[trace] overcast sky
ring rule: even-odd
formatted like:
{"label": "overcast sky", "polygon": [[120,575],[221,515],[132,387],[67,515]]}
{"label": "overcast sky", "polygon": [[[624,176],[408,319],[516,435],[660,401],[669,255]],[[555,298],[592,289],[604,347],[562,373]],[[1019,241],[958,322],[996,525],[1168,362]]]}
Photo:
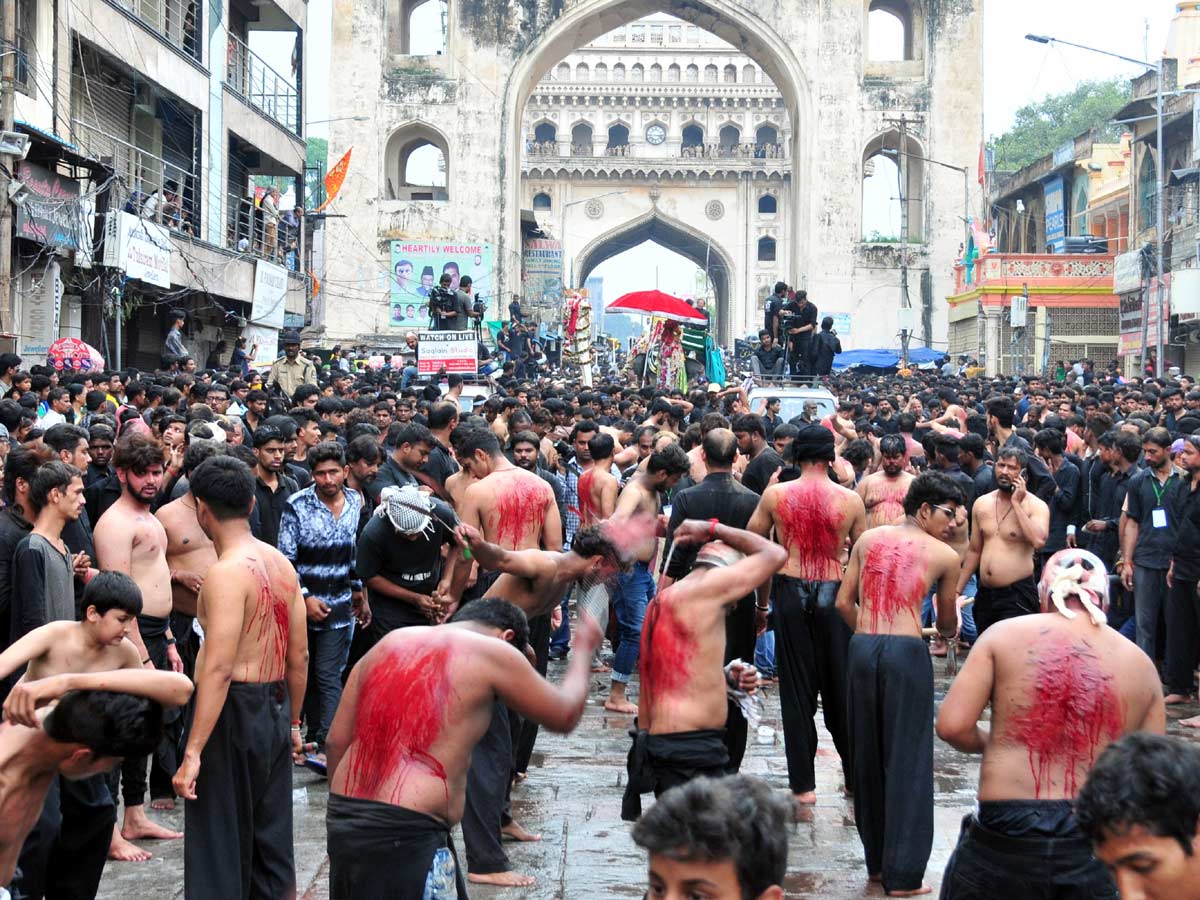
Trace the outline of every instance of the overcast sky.
{"label": "overcast sky", "polygon": [[[1011,125],[1018,108],[1051,94],[1067,91],[1083,80],[1137,76],[1142,68],[1100,55],[1063,46],[1035,44],[1024,39],[1026,33],[1035,32],[1114,52],[1125,56],[1154,61],[1162,51],[1176,3],[1169,0],[988,0],[985,5],[985,35],[984,134],[989,137],[1001,134]],[[605,297],[612,299],[627,291],[644,288],[637,273],[658,270],[662,290],[691,291],[694,267],[681,257],[655,245],[642,245],[603,264],[595,274],[606,277]],[[309,0],[307,121],[329,118],[328,87],[330,74],[329,27],[332,0]],[[279,41],[259,49],[280,72],[287,72],[291,42]],[[326,136],[328,127],[316,123],[308,128],[309,136]],[[345,148],[330,147],[330,157],[335,160]],[[890,217],[886,209],[877,214],[882,224]]]}

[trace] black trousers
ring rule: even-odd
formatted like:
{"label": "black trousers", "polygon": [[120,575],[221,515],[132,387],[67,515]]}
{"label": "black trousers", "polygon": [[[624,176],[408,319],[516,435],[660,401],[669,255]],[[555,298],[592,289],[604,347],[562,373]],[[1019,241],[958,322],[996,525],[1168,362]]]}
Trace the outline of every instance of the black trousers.
{"label": "black trousers", "polygon": [[885,635],[856,634],[850,640],[848,656],[848,707],[852,777],[856,825],[862,841],[869,874],[880,875],[884,889],[898,891],[914,890],[921,887],[932,846],[934,826],[933,815],[933,669],[927,645],[921,638]]}
{"label": "black trousers", "polygon": [[403,807],[330,793],[326,817],[329,860],[330,900],[422,900],[432,864],[439,850],[448,849],[454,862],[457,895],[464,900],[468,895],[448,826],[435,818]]}
{"label": "black trousers", "polygon": [[980,584],[977,590],[973,610],[978,635],[982,635],[986,629],[997,622],[1023,615],[1038,613],[1040,608],[1037,585],[1032,576],[1028,576],[1009,585],[1000,587],[990,587]]}
{"label": "black trousers", "polygon": [[296,886],[293,841],[290,705],[285,683],[233,683],[204,752],[196,785],[197,800],[185,802],[185,884],[186,900],[273,900],[294,895]]}
{"label": "black trousers", "polygon": [[817,748],[817,731],[814,720],[820,695],[825,726],[830,732],[842,762],[843,773],[847,784],[851,783],[846,713],[847,672],[846,663],[851,631],[834,607],[839,583],[801,580],[787,576],[775,576],[773,584],[774,624],[782,719],[790,789],[794,794],[815,790],[814,762]]}
{"label": "black trousers", "polygon": [[11,888],[15,900],[94,900],[104,868],[116,818],[116,806],[104,774],[76,781],[60,777],[53,780],[38,820],[23,844]]}
{"label": "black trousers", "polygon": [[727,774],[738,774],[745,754],[748,737],[748,723],[737,704],[730,699],[727,703],[727,714],[724,741],[729,759],[728,765],[726,770]]}
{"label": "black trousers", "polygon": [[1174,579],[1168,593],[1166,607],[1166,670],[1169,692],[1189,696],[1195,689],[1194,674],[1197,661],[1200,656],[1200,600],[1197,596],[1197,582]]}
{"label": "black trousers", "polygon": [[796,376],[811,376],[813,368],[811,354],[811,333],[806,333],[789,337],[789,359],[791,366],[791,375]]}
{"label": "black trousers", "polygon": [[656,798],[666,791],[700,777],[722,777],[727,773],[729,763],[723,729],[717,729],[661,734],[652,734],[638,728],[635,719],[635,728],[629,732],[633,740],[627,759],[627,782],[622,801],[621,819],[635,822],[641,815],[641,795],[652,791]]}
{"label": "black trousers", "polygon": [[1102,864],[1093,856],[1090,842],[1075,828],[1053,836],[1040,835],[1012,836],[984,826],[973,813],[964,817],[958,843],[947,865],[940,893],[940,900],[1006,900],[1011,897],[1026,900],[1117,900],[1118,892],[1112,878]]}
{"label": "black trousers", "polygon": [[[532,619],[529,623],[529,640],[535,654],[535,667],[539,674],[545,677],[548,671],[549,651],[551,635],[550,615],[546,614]],[[536,722],[519,718],[519,731],[514,734],[515,753],[514,770],[518,773],[527,773],[539,728]]]}
{"label": "black trousers", "polygon": [[504,703],[497,701],[493,707],[492,718],[487,731],[472,751],[468,772],[462,827],[469,871],[481,874],[491,874],[509,870],[510,864],[502,845],[501,828],[505,815],[513,763],[512,729],[507,708]]}

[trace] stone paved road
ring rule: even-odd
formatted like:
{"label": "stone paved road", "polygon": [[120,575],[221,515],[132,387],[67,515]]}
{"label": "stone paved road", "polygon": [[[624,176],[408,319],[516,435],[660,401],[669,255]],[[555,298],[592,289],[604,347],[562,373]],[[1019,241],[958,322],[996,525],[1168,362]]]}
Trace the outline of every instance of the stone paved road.
{"label": "stone paved road", "polygon": [[[612,900],[641,897],[645,888],[644,862],[619,815],[630,719],[605,712],[602,707],[606,685],[596,676],[592,696],[580,727],[572,736],[540,735],[528,781],[514,790],[514,814],[528,828],[543,835],[541,843],[509,846],[515,868],[538,876],[534,889],[502,890],[472,886],[472,900]],[[852,898],[884,896],[878,887],[868,885],[850,801],[843,797],[839,761],[823,728],[817,766],[819,802],[808,819],[792,826],[786,891],[789,898]],[[970,758],[935,740],[935,839],[927,876],[935,891],[957,835],[960,819],[973,805],[979,758]],[[327,793],[324,781],[303,770],[296,770],[294,789],[295,840],[298,874],[302,900],[326,900],[324,813]],[[109,863],[99,896],[100,900],[165,900],[182,896],[182,842],[147,845],[157,854],[150,863]],[[763,778],[783,792],[788,787],[781,738],[766,744],[750,744],[742,772]],[[780,733],[777,691],[768,691],[766,723]],[[182,812],[156,815],[182,830]],[[948,682],[935,662],[939,702]],[[1194,706],[1172,709],[1172,717],[1196,714]],[[563,664],[552,664],[551,677],[561,673]],[[456,834],[457,847],[462,851],[461,834]]]}

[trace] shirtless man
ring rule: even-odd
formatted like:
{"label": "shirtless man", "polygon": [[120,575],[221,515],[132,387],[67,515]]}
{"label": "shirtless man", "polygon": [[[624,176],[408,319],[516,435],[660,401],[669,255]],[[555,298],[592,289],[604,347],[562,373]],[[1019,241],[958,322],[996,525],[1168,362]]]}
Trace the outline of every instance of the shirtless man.
{"label": "shirtless man", "polygon": [[1037,586],[1033,578],[1035,555],[1046,542],[1049,528],[1049,509],[1045,502],[1026,490],[1024,474],[1027,459],[1024,451],[1016,447],[1004,447],[998,452],[994,467],[997,490],[978,498],[973,506],[970,545],[962,566],[957,587],[958,594],[962,594],[972,574],[978,569],[978,586],[974,606],[974,616],[977,632],[981,636],[988,627],[1001,620],[1037,612],[1039,608]]}
{"label": "shirtless man", "polygon": [[292,821],[292,759],[301,752],[300,715],[308,671],[306,610],[296,573],[281,552],[253,537],[248,523],[254,494],[254,474],[246,464],[229,456],[216,456],[199,465],[190,481],[199,526],[213,543],[218,558],[208,571],[198,599],[197,615],[206,636],[196,662],[196,702],[183,761],[174,777],[175,790],[186,799],[185,896],[189,900],[252,896],[287,897],[295,892]]}
{"label": "shirtless man", "polygon": [[628,715],[635,714],[639,708],[627,699],[627,685],[637,663],[646,608],[655,593],[654,577],[649,567],[658,549],[657,534],[660,528],[640,529],[637,523],[649,522],[658,525],[663,503],[663,496],[675,486],[688,469],[686,455],[677,444],[669,444],[647,456],[645,467],[632,477],[621,493],[611,520],[614,532],[622,533],[633,562],[631,570],[618,575],[613,597],[613,604],[619,629],[617,648],[612,667],[612,682],[609,696],[604,705],[607,710]]}
{"label": "shirtless man", "polygon": [[[528,635],[525,616],[510,603],[489,599],[469,602],[444,626],[394,630],[370,651],[351,672],[327,740],[331,790],[327,818],[331,898],[365,900],[422,900],[429,880],[439,885],[438,896],[466,893],[449,832],[470,811],[472,750],[495,726],[494,706],[508,706],[523,716],[561,733],[576,727],[587,699],[591,652],[599,642],[599,630],[586,617],[577,630],[575,652],[560,688],[540,678],[523,655]],[[510,875],[504,882],[492,877],[471,879],[514,886],[532,886],[534,878]]]}
{"label": "shirtless man", "polygon": [[752,588],[765,583],[788,560],[784,548],[758,535],[712,521],[686,520],[673,531],[675,544],[703,544],[692,571],[650,602],[641,639],[640,688],[636,734],[628,761],[628,777],[621,817],[629,822],[641,815],[641,794],[653,791],[656,796],[695,777],[724,775],[730,759],[723,735],[728,711],[726,684],[752,692],[757,689],[758,675],[751,667],[734,665],[725,672],[725,619],[730,609]]}
{"label": "shirtless man", "polygon": [[899,525],[905,522],[904,499],[914,478],[910,472],[906,471],[907,461],[906,447],[903,439],[897,435],[885,435],[879,441],[881,470],[863,478],[856,490],[863,501],[867,512],[867,528],[871,529],[882,526]]}
{"label": "shirtless man", "polygon": [[[1137,646],[1107,625],[1108,575],[1101,560],[1084,550],[1063,550],[1046,562],[1039,591],[1042,612],[998,622],[980,637],[939,708],[937,735],[962,752],[982,753],[977,813],[965,816],[957,847],[946,868],[941,895],[944,900],[980,896],[977,883],[987,883],[989,897],[1115,898],[1117,888],[1075,821],[1071,804],[1097,758],[1108,744],[1133,731],[1165,732],[1165,712],[1156,666]],[[978,723],[990,703],[990,731]]]}
{"label": "shirtless man", "polygon": [[587,442],[592,464],[580,477],[578,484],[578,498],[581,526],[585,527],[607,520],[615,510],[621,483],[612,473],[614,450],[614,439],[608,434],[598,433]]}
{"label": "shirtless man", "polygon": [[[42,812],[47,798],[59,775],[68,780],[79,780],[110,771],[124,756],[144,757],[162,740],[162,706],[179,706],[187,701],[192,687],[183,675],[141,669],[137,669],[59,674],[23,684],[5,702],[5,722],[0,725],[0,878],[0,897],[6,899],[22,847]],[[53,708],[36,708],[57,699]]]}
{"label": "shirtless man", "polygon": [[[707,470],[704,461],[701,443],[686,452],[690,461],[689,479],[695,484],[701,484],[707,475]],[[711,431],[718,428],[729,429],[730,421],[723,415],[715,412],[704,415],[700,423],[701,439]]]}
{"label": "shirtless man", "polygon": [[[149,435],[133,433],[120,437],[112,459],[123,493],[96,522],[94,540],[100,570],[117,570],[130,576],[142,591],[143,609],[129,635],[145,667],[181,672],[183,667],[168,620],[172,605],[171,579],[165,553],[167,541],[163,526],[149,511],[163,478],[162,447]],[[178,839],[183,833],[166,828],[150,820],[144,809],[146,789],[146,759],[127,758],[121,766],[120,779],[124,784],[124,817],[120,830],[114,828],[110,859],[147,862],[152,856],[130,842],[139,839]],[[174,800],[170,782],[171,773],[177,764],[183,725],[182,716],[173,710],[164,714],[166,738],[152,758],[150,770],[152,798]],[[109,781],[115,796],[118,779],[115,772]]]}
{"label": "shirtless man", "polygon": [[957,394],[950,388],[943,388],[938,391],[938,397],[942,407],[941,415],[930,420],[928,424],[936,431],[946,433],[952,432],[960,436],[967,434],[967,414],[965,410],[960,404]]}
{"label": "shirtless man", "polygon": [[[834,607],[842,571],[841,561],[846,540],[856,541],[866,528],[865,504],[857,494],[830,481],[828,471],[834,456],[834,437],[824,426],[806,425],[791,444],[792,459],[801,472],[799,480],[768,486],[747,528],[765,537],[774,529],[777,541],[788,551],[788,561],[771,585],[783,724],[790,787],[798,803],[807,805],[816,803],[814,762],[817,748],[817,733],[814,721],[818,691],[821,695],[824,720],[841,758],[847,787],[851,784],[845,703],[847,686],[846,661],[851,632]],[[766,591],[760,589],[757,604],[761,626],[765,628]]]}
{"label": "shirtless man", "polygon": [[854,632],[847,659],[849,736],[855,816],[870,879],[881,881],[888,896],[906,896],[930,892],[923,879],[933,841],[933,669],[922,635],[921,606],[932,585],[937,587],[938,623],[947,637],[955,632],[955,588],[961,560],[945,540],[965,499],[957,485],[941,474],[927,473],[913,479],[904,500],[904,524],[883,526],[867,531],[853,548],[837,599],[837,609]]}

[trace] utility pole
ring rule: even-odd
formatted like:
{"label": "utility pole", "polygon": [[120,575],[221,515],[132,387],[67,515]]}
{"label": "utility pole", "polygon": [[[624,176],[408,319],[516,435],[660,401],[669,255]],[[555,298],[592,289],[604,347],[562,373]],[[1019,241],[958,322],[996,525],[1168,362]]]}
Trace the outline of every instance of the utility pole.
{"label": "utility pole", "polygon": [[898,119],[886,118],[884,123],[898,127],[898,185],[901,219],[900,280],[900,292],[901,310],[910,311],[902,314],[901,343],[903,366],[908,367],[911,331],[908,326],[912,324],[912,306],[909,293],[908,274],[908,237],[909,221],[908,204],[910,199],[906,193],[906,181],[908,172],[907,145],[908,125],[919,123],[920,119],[909,119],[903,113]]}
{"label": "utility pole", "polygon": [[[0,154],[0,342],[8,343],[6,335],[15,335],[17,329],[13,320],[11,283],[13,227],[12,206],[8,196],[10,176],[4,172],[11,173],[14,165],[13,158],[7,154]],[[0,115],[3,131],[12,133],[14,126],[14,107],[16,64],[16,29],[15,24],[17,0],[0,0],[0,16],[3,20],[3,47],[0,51]]]}

